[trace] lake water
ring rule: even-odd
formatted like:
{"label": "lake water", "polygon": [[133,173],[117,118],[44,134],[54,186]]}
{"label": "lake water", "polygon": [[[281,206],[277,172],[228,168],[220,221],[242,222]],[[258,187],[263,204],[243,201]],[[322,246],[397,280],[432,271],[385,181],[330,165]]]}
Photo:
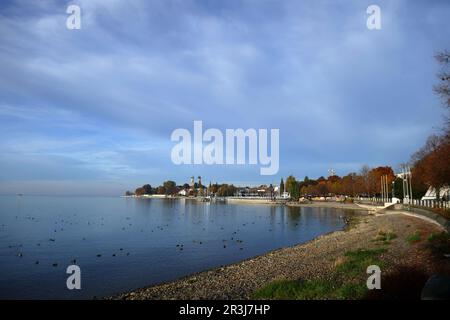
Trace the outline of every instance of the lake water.
{"label": "lake water", "polygon": [[[295,208],[282,206],[205,203],[190,200],[166,199],[144,199],[105,197],[76,197],[0,196],[0,299],[33,298],[81,299],[106,296],[178,278],[193,273],[236,262],[279,248],[306,242],[320,235],[345,228],[344,217],[353,213],[344,210],[327,208]],[[81,290],[68,290],[66,286],[66,269],[74,261],[81,269]]]}

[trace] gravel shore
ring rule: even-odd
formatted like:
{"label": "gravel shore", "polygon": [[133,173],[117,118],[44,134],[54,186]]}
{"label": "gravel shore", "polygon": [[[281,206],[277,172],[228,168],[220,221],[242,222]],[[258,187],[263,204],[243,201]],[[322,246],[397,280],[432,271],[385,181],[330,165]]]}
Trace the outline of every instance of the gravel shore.
{"label": "gravel shore", "polygon": [[[377,245],[374,241],[380,231],[395,233],[397,237],[391,241],[386,251],[381,258],[392,266],[400,266],[417,267],[427,274],[438,271],[450,274],[450,264],[448,260],[437,261],[426,245],[426,238],[430,233],[443,231],[438,226],[414,217],[398,214],[387,215],[365,215],[357,217],[358,222],[349,230],[336,232],[319,237],[307,243],[274,251],[245,261],[220,268],[195,274],[175,281],[140,289],[112,297],[112,299],[250,299],[255,291],[270,282],[283,279],[291,280],[320,278],[325,279],[330,275],[338,262],[343,259],[345,252],[350,250],[375,248]],[[417,231],[421,233],[423,240],[413,244],[407,241],[408,236]]]}
{"label": "gravel shore", "polygon": [[290,202],[286,203],[287,206],[298,207],[312,207],[325,208],[323,207],[329,208],[344,209],[353,210],[364,211],[365,209],[353,203],[331,202],[320,201],[316,201],[316,202],[303,203],[295,202]]}

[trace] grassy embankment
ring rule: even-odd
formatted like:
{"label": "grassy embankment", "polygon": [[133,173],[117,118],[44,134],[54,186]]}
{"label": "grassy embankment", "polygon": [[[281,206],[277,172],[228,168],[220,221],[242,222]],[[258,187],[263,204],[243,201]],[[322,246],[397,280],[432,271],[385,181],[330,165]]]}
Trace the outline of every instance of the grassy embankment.
{"label": "grassy embankment", "polygon": [[375,249],[359,250],[346,252],[344,260],[336,266],[335,271],[328,279],[294,280],[295,281],[284,280],[271,283],[257,291],[254,296],[256,298],[282,299],[355,299],[362,298],[367,292],[366,281],[361,281],[361,274],[367,275],[366,270],[367,266],[372,265],[378,265],[381,269],[385,266],[384,262],[379,259],[380,254],[386,251],[384,247]]}
{"label": "grassy embankment", "polygon": [[[371,265],[377,265],[383,270],[389,267],[388,263],[382,259],[382,254],[387,251],[391,241],[397,238],[396,234],[390,231],[384,231],[380,230],[377,236],[372,240],[376,248],[347,251],[341,261],[337,261],[333,273],[326,278],[303,280],[283,280],[270,283],[260,289],[254,293],[254,298],[277,299],[348,299],[383,298],[379,293],[369,292],[366,285],[367,276],[366,268]],[[402,294],[402,291],[409,291],[402,288],[406,280],[412,283],[411,292],[406,292],[403,297],[417,298],[423,284],[426,280],[426,276],[418,270],[409,270],[406,266],[401,266],[394,272],[385,278],[390,291]],[[426,245],[437,255],[449,252],[450,244],[450,237],[447,232],[435,233],[428,236]],[[405,239],[412,246],[422,240],[420,232],[416,231]],[[388,295],[387,298],[396,298]],[[410,279],[402,279],[406,276]]]}

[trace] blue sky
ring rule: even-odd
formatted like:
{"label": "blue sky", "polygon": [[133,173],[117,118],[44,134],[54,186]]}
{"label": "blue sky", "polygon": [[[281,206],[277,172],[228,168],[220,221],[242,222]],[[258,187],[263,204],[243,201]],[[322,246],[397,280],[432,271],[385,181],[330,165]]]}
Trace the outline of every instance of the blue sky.
{"label": "blue sky", "polygon": [[[145,183],[156,185],[169,178],[183,184],[192,175],[203,175],[204,181],[230,182],[240,184],[275,183],[288,175],[316,177],[326,174],[330,167],[340,175],[359,170],[362,165],[390,165],[395,168],[421,146],[429,134],[437,131],[442,122],[440,100],[431,92],[439,69],[433,57],[437,51],[450,48],[449,1],[317,1],[219,0],[53,1],[20,1],[1,1],[0,9],[0,193],[55,194],[117,194]],[[274,176],[259,176],[259,165],[229,166],[172,165],[170,133],[177,128],[192,128],[194,120],[202,120],[205,128],[280,128],[280,172]],[[67,30],[66,24],[68,4],[79,4],[82,11],[82,30]],[[366,9],[372,3],[381,7],[382,30],[366,29]]]}

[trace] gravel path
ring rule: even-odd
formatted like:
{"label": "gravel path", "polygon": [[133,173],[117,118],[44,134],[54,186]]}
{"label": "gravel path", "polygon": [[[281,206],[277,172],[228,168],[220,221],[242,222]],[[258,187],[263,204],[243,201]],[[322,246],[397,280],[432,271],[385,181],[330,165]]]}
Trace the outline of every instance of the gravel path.
{"label": "gravel path", "polygon": [[[418,266],[429,274],[442,266],[442,262],[437,266],[431,254],[426,247],[424,241],[411,245],[405,239],[417,230],[423,235],[422,239],[426,239],[427,234],[441,231],[440,227],[417,218],[403,215],[366,215],[358,217],[359,221],[356,226],[346,231],[340,231],[319,237],[307,243],[287,248],[280,249],[239,263],[216,269],[195,274],[175,281],[141,289],[116,296],[111,299],[249,299],[256,290],[271,281],[283,279],[293,280],[298,279],[325,278],[331,274],[337,262],[342,260],[344,253],[349,250],[373,248],[377,245],[373,240],[377,235],[379,231],[394,232],[397,236],[388,247],[387,251],[380,257],[393,265]],[[450,272],[448,258],[444,267]]]}

